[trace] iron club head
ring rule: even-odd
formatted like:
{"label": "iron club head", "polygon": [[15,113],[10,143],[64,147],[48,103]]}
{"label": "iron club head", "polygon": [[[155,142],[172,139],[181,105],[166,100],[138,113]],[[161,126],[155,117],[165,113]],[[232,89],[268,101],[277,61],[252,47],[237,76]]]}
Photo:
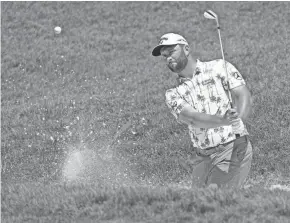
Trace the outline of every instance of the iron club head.
{"label": "iron club head", "polygon": [[208,19],[212,19],[217,20],[218,18],[217,13],[216,15],[213,11],[209,10],[206,10],[204,13],[204,17]]}

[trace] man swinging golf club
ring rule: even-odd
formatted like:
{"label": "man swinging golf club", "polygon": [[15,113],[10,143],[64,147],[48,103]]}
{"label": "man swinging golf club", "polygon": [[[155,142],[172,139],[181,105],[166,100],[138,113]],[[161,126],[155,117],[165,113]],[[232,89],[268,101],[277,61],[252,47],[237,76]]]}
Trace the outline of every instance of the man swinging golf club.
{"label": "man swinging golf club", "polygon": [[[173,33],[167,33],[161,37],[159,43],[152,51],[153,56],[163,56],[167,65],[170,70],[178,75],[178,85],[175,87],[166,91],[166,104],[179,123],[187,124],[191,140],[196,153],[199,158],[199,162],[194,168],[192,175],[192,180],[193,186],[200,186],[217,185],[221,187],[240,188],[244,182],[249,172],[252,158],[252,147],[248,136],[248,132],[243,123],[250,113],[251,107],[251,95],[241,74],[231,63],[225,61],[222,46],[221,46],[223,59],[219,59],[203,62],[195,58],[190,54],[191,50],[188,43],[185,38],[180,35]],[[211,11],[205,11],[205,18],[216,19],[219,32],[219,26],[216,14]]]}

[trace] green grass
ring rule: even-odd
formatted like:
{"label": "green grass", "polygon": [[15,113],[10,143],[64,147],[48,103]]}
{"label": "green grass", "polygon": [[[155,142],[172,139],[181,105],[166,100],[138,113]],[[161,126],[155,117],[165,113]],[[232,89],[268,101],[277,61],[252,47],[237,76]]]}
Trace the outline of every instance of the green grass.
{"label": "green grass", "polygon": [[[70,203],[69,199],[77,201],[83,192],[87,196],[100,193],[98,185],[105,187],[112,185],[149,185],[165,187],[172,184],[188,184],[194,156],[186,126],[178,125],[164,103],[164,91],[175,84],[175,78],[166,68],[160,59],[151,56],[151,51],[161,35],[167,32],[176,32],[184,35],[191,45],[194,56],[204,61],[222,57],[215,24],[203,18],[204,9],[212,9],[220,16],[221,32],[226,59],[236,65],[246,80],[254,100],[254,110],[247,124],[254,147],[254,159],[247,185],[259,188],[249,199],[241,198],[242,204],[233,205],[233,213],[241,214],[244,206],[252,215],[244,221],[271,222],[279,220],[275,211],[265,208],[269,204],[272,208],[278,202],[286,205],[281,218],[289,216],[289,199],[281,192],[270,192],[261,188],[277,183],[286,185],[290,183],[289,154],[290,137],[289,68],[289,15],[289,2],[10,2],[1,2],[1,147],[2,207],[2,221],[22,221],[27,215],[34,219],[47,217],[46,221],[53,222],[55,194],[59,194],[56,206],[61,204],[63,199],[68,207],[62,207],[59,219],[69,221],[85,211]],[[144,203],[147,197],[160,196],[149,188],[140,189],[131,189],[105,190],[107,194],[118,197],[122,190],[127,190],[130,196],[147,191],[140,201],[140,214],[136,215],[131,211],[127,212],[110,199],[110,208],[103,204],[97,207],[105,210],[104,215],[97,211],[90,197],[85,200],[89,215],[96,212],[95,219],[130,222],[128,221],[175,222],[174,215],[180,220],[184,209],[177,207],[177,215],[173,214],[172,202],[165,192],[160,193],[161,215],[153,214],[154,207]],[[64,196],[65,187],[57,182],[62,182],[62,170],[67,157],[73,150],[93,151],[94,156],[86,155],[91,164],[89,173],[85,174],[82,180],[93,185],[74,187],[78,197],[71,190]],[[97,154],[104,152],[113,136],[128,121],[132,121],[132,127],[124,132],[113,147],[114,160],[103,161]],[[238,214],[236,220],[231,220],[223,208],[221,216],[215,208],[210,215],[202,213],[208,221],[218,218],[228,222],[243,222]],[[33,214],[38,202],[45,210],[40,217]],[[61,26],[63,30],[59,36],[53,33],[54,26]],[[120,213],[108,217],[111,207],[117,212],[120,207]],[[249,191],[233,192],[244,198]],[[218,200],[214,200],[211,205],[216,208]],[[29,203],[30,196],[35,199],[35,203]],[[179,193],[180,189],[172,189],[172,193]],[[52,206],[46,207],[42,198]],[[198,193],[188,189],[185,193]],[[192,196],[188,202],[196,202]],[[46,186],[50,181],[55,186]],[[188,215],[193,216],[191,208]]]}

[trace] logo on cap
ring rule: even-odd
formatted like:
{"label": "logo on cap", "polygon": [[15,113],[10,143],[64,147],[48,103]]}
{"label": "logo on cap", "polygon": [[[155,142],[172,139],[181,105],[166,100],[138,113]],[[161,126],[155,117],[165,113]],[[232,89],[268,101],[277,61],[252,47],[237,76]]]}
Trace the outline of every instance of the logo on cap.
{"label": "logo on cap", "polygon": [[160,39],[159,45],[161,45],[164,41],[165,39],[167,42],[168,38],[166,37],[164,37]]}

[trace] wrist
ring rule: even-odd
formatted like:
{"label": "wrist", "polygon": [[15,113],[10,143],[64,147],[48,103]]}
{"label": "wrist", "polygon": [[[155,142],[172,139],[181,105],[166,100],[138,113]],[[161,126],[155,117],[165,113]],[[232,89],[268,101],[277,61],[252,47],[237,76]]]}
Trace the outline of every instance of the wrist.
{"label": "wrist", "polygon": [[227,125],[225,126],[231,125],[231,121],[227,119],[223,118],[223,125]]}
{"label": "wrist", "polygon": [[215,115],[220,119],[221,125],[222,126],[231,125],[230,119],[229,121],[225,116],[219,115]]}

